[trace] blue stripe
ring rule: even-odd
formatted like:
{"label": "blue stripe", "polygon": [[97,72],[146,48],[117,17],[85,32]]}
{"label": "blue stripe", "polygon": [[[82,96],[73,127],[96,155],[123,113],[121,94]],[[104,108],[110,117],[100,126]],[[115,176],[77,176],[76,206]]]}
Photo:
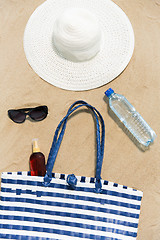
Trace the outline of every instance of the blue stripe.
{"label": "blue stripe", "polygon": [[[52,238],[46,238],[31,236],[24,236],[20,235],[22,236],[18,235],[8,234],[4,234],[0,233],[0,237],[4,239],[9,239],[24,240],[49,240]],[[58,239],[53,239],[53,238],[51,239],[56,240]]]}
{"label": "blue stripe", "polygon": [[[109,228],[101,226],[96,226],[88,224],[78,223],[65,221],[55,220],[45,219],[41,218],[23,217],[19,216],[15,216],[9,215],[11,216],[6,215],[2,216],[0,214],[0,219],[12,220],[16,220],[21,221],[23,222],[19,224],[21,224],[24,222],[22,221],[35,222],[40,223],[53,224],[65,226],[71,227],[75,227],[80,228],[93,230],[105,232],[113,232],[116,230],[113,228]],[[136,237],[137,233],[121,230],[117,229],[116,232],[118,234],[120,234],[128,236]]]}
{"label": "blue stripe", "polygon": [[[62,198],[69,199],[81,200],[86,201],[98,203],[108,204],[113,205],[129,208],[140,210],[140,205],[138,205],[127,203],[112,200],[97,198],[85,196],[75,195],[59,193],[46,192],[38,191],[34,192],[31,190],[21,190],[21,194],[28,194],[45,196]],[[5,192],[16,193],[17,195],[17,190],[13,190],[9,188],[3,188],[2,186],[1,191],[1,192]],[[99,196],[100,198],[100,195]]]}
{"label": "blue stripe", "polygon": [[18,202],[23,203],[29,203],[33,204],[33,208],[34,208],[34,204],[52,206],[66,208],[87,210],[96,212],[105,213],[114,214],[119,216],[123,216],[127,217],[134,218],[138,219],[139,218],[139,214],[129,213],[131,212],[125,212],[117,210],[104,208],[90,206],[77,204],[73,204],[61,202],[59,202],[45,201],[37,199],[21,198],[17,198],[5,197],[1,196],[1,201],[14,202],[16,202],[18,205]]}
{"label": "blue stripe", "polygon": [[[51,240],[51,238],[36,237],[34,236],[24,236],[9,234],[0,234],[0,237],[3,237],[5,239],[9,239],[24,240]],[[116,238],[101,237],[101,238],[98,239],[100,240],[121,240]],[[52,238],[52,240],[56,240],[58,239]]]}
{"label": "blue stripe", "polygon": [[[47,210],[38,209],[28,208],[20,207],[2,206],[0,204],[0,210],[12,211],[27,212],[42,214],[47,215],[55,216],[68,217],[82,219],[97,221],[103,222],[116,224],[130,227],[137,228],[138,226],[138,224],[137,223],[133,223],[125,221],[117,220],[118,219],[113,219],[102,217],[87,215],[76,213],[63,212]],[[43,216],[42,217],[43,219]]]}
{"label": "blue stripe", "polygon": [[[42,182],[34,181],[25,180],[15,179],[17,180],[10,179],[6,179],[2,178],[2,183],[17,184],[24,185],[39,186],[43,187]],[[142,196],[136,196],[131,194],[121,193],[115,191],[105,190],[103,188],[102,194],[110,195],[120,197],[134,200],[141,201]],[[69,185],[65,185],[61,184],[52,183],[47,187],[52,188],[57,188],[62,189],[71,190]],[[73,191],[93,192],[94,192],[94,188],[79,187],[75,187],[77,188]]]}
{"label": "blue stripe", "polygon": [[[95,183],[96,178],[92,177],[90,177],[90,183]],[[60,174],[59,180],[60,179],[66,180],[65,179],[65,174]],[[104,181],[104,185],[108,185],[109,182],[105,180]],[[28,176],[31,176],[31,172],[29,170],[27,173]],[[22,175],[23,172],[17,172],[17,175]],[[55,178],[55,173],[52,173],[52,177]],[[128,187],[124,185],[123,184],[123,188],[127,189]],[[118,185],[117,183],[113,183],[113,187],[115,185],[119,186]],[[138,191],[136,189],[132,189],[134,191]],[[86,182],[86,177],[84,177],[85,179]],[[82,175],[81,180],[83,177]],[[10,174],[12,174],[11,172]]]}
{"label": "blue stripe", "polygon": [[[56,229],[38,227],[32,226],[14,225],[4,224],[0,224],[0,228],[8,229],[23,230],[30,231],[43,232],[55,234],[64,235],[69,236],[83,238],[94,239],[98,240],[99,238],[100,240],[103,239],[105,240],[107,238],[103,236],[103,237],[99,235],[89,234],[79,232],[75,232],[66,230],[62,230]],[[127,234],[127,232],[125,232],[126,234],[123,234],[123,231],[117,230],[119,229],[109,229],[108,228],[109,232],[113,232],[118,235],[119,231],[122,232],[119,234],[122,234],[126,236],[131,236]],[[137,235],[138,234],[134,233],[133,237],[136,237]]]}

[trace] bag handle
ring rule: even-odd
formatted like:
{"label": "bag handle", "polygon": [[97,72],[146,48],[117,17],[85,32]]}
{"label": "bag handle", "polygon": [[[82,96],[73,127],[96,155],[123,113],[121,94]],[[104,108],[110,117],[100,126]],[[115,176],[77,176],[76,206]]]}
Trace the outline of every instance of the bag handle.
{"label": "bag handle", "polygon": [[[66,126],[68,119],[69,116],[76,110],[81,107],[85,106],[90,109],[91,109],[94,114],[96,121],[96,128],[97,128],[96,132],[97,152],[97,158],[96,177],[95,190],[97,193],[101,192],[101,172],[103,159],[104,151],[105,130],[104,120],[98,110],[84,101],[80,100],[72,104],[68,111],[66,115],[61,121],[56,129],[49,155],[46,168],[48,169],[44,178],[44,186],[48,186],[49,185],[52,178],[52,172],[53,168],[57,155],[60,146],[62,141]],[[77,182],[77,181],[76,177],[72,174],[73,175],[68,175],[67,181],[69,185],[71,185],[73,189],[74,188]],[[99,119],[101,124],[102,134],[100,134],[100,132]]]}
{"label": "bag handle", "polygon": [[[67,113],[67,114],[72,110],[75,105],[79,104],[83,104],[83,106],[88,106],[86,107],[90,106],[93,110],[94,111],[96,111],[100,118],[101,124],[103,125],[102,127],[102,131],[103,129],[105,126],[104,127],[104,122],[102,117],[100,113],[93,107],[85,102],[86,101],[79,100],[72,104]],[[103,159],[104,149],[104,144],[101,143],[101,151],[102,157]],[[53,144],[51,145],[55,145],[55,144],[57,140],[58,133],[56,133],[54,137]],[[67,120],[65,120],[64,123],[63,127],[61,131],[62,132],[65,130],[66,126]],[[102,136],[102,138],[103,140],[105,136]]]}

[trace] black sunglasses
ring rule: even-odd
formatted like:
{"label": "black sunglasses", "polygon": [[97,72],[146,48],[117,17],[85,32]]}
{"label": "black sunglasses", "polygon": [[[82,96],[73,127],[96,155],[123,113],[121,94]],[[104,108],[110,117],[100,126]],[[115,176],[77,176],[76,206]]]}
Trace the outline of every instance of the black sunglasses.
{"label": "black sunglasses", "polygon": [[25,121],[27,114],[32,120],[36,121],[40,121],[46,118],[48,113],[48,107],[44,105],[45,106],[40,106],[33,108],[28,108],[18,109],[16,110],[12,109],[8,110],[8,115],[10,119],[16,123],[23,123]]}

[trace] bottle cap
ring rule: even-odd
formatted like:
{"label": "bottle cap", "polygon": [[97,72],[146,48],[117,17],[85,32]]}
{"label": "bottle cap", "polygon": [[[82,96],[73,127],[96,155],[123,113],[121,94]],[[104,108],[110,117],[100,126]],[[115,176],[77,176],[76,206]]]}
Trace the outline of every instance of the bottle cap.
{"label": "bottle cap", "polygon": [[34,138],[36,139],[32,139],[32,147],[33,153],[38,152],[40,152],[40,149],[38,145],[38,139]]}
{"label": "bottle cap", "polygon": [[114,93],[114,90],[111,88],[109,88],[105,93],[106,96],[109,97],[110,97],[110,95]]}

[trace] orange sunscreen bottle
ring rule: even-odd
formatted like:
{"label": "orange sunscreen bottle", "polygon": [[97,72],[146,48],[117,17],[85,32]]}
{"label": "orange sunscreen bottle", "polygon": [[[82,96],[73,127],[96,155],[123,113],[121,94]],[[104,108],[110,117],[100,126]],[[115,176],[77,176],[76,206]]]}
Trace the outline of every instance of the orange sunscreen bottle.
{"label": "orange sunscreen bottle", "polygon": [[32,142],[32,153],[30,157],[30,166],[31,176],[44,176],[46,172],[45,159],[45,158],[44,154],[40,152],[40,149],[38,145],[38,139],[33,139]]}

